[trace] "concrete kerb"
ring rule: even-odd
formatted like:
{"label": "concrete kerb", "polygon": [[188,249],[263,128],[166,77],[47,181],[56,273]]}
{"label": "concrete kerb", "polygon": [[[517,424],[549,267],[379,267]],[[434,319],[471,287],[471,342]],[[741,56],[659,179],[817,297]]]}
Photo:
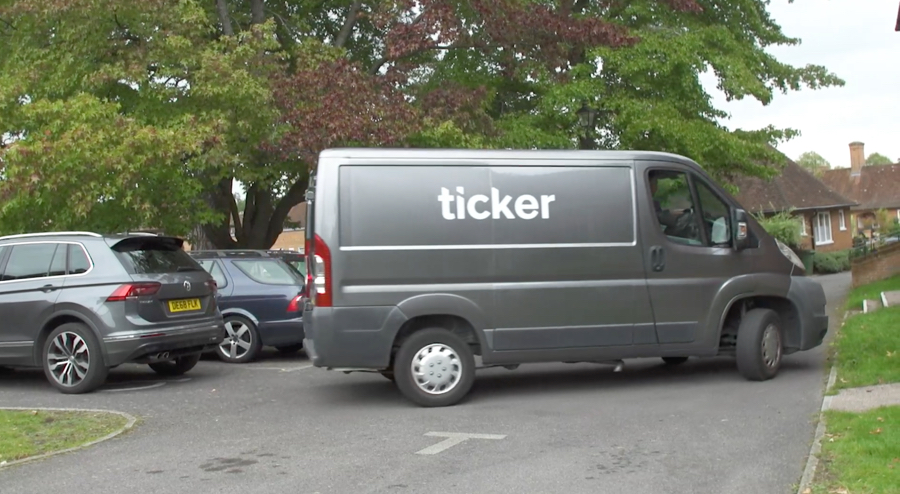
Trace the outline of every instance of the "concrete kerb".
{"label": "concrete kerb", "polygon": [[35,410],[52,411],[77,412],[82,412],[105,413],[118,415],[124,417],[127,421],[125,425],[119,429],[105,436],[74,447],[33,456],[9,462],[0,463],[0,470],[17,465],[83,449],[113,438],[129,430],[135,425],[137,418],[127,413],[114,410],[94,409],[64,408],[34,407],[0,407],[0,410],[8,410],[31,411]]}

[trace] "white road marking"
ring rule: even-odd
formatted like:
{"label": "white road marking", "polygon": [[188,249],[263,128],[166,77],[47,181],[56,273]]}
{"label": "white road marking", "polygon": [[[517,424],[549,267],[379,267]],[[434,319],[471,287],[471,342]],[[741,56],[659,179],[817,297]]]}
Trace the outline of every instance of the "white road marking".
{"label": "white road marking", "polygon": [[444,437],[447,439],[419,451],[415,454],[430,455],[437,454],[469,439],[478,439],[499,440],[504,439],[507,435],[485,434],[457,433],[452,432],[429,432],[424,435],[432,437]]}
{"label": "white road marking", "polygon": [[159,387],[164,386],[167,382],[158,382],[153,384],[145,386],[133,387],[113,389],[109,389],[101,390],[103,392],[115,392],[136,391],[150,389]]}

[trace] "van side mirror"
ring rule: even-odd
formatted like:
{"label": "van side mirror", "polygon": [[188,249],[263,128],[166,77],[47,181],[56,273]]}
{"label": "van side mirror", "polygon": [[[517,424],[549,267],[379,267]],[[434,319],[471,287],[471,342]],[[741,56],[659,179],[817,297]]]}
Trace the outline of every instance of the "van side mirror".
{"label": "van side mirror", "polygon": [[749,246],[748,215],[746,211],[736,207],[732,212],[733,236],[733,247],[735,251],[740,251],[745,249]]}

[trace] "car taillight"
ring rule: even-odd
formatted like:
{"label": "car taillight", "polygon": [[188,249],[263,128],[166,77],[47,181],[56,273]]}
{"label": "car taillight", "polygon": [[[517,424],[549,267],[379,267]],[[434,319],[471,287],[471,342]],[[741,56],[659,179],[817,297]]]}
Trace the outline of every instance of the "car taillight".
{"label": "car taillight", "polygon": [[315,306],[328,307],[332,307],[332,289],[331,260],[330,251],[328,247],[319,235],[315,235],[313,252],[315,265],[313,283],[315,286],[312,297]]}
{"label": "car taillight", "polygon": [[303,296],[302,294],[299,294],[293,298],[289,304],[287,308],[287,312],[299,312],[301,309],[301,303]]}
{"label": "car taillight", "polygon": [[211,279],[207,281],[207,284],[210,290],[211,294],[211,295],[215,296],[217,293],[217,283],[216,281]]}
{"label": "car taillight", "polygon": [[149,283],[136,283],[120,285],[107,299],[108,302],[124,301],[129,298],[156,294],[160,288],[161,284],[156,282]]}

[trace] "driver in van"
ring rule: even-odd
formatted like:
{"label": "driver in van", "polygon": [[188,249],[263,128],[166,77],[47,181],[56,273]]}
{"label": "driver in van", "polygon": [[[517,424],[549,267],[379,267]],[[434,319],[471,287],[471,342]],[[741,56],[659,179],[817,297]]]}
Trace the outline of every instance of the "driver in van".
{"label": "driver in van", "polygon": [[662,209],[661,204],[657,197],[658,185],[658,178],[655,173],[651,172],[649,179],[650,179],[650,188],[655,212],[664,232],[665,232],[674,228],[676,224],[676,219],[670,211]]}

